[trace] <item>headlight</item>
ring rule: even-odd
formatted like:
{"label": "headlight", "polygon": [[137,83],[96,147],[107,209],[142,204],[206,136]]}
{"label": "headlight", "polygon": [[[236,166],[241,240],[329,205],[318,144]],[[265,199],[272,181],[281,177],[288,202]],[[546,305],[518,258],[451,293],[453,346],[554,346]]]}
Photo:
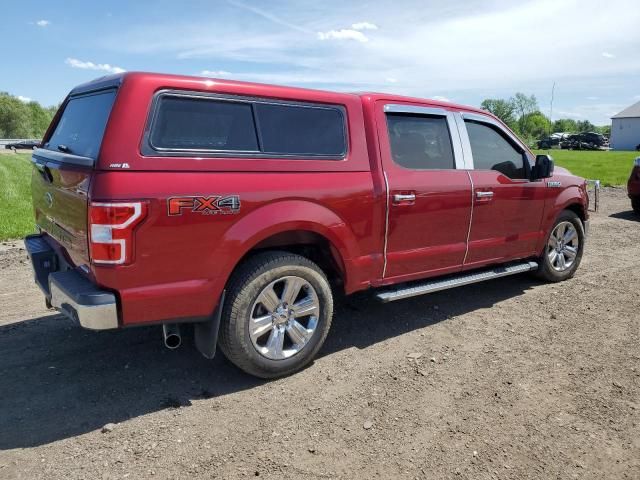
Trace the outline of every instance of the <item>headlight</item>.
{"label": "headlight", "polygon": [[637,157],[634,162],[634,166],[636,167],[640,167],[640,157]]}

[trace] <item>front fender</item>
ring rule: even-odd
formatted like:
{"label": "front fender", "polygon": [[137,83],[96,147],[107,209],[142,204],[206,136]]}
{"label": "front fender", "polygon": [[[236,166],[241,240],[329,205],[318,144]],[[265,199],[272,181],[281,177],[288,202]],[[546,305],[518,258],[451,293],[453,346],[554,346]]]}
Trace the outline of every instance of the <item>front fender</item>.
{"label": "front fender", "polygon": [[578,205],[582,212],[582,216],[585,220],[587,217],[588,197],[586,192],[586,188],[582,188],[577,185],[572,185],[560,191],[557,195],[547,199],[547,203],[542,224],[542,231],[545,233],[542,238],[537,250],[541,252],[549,232],[555,221],[562,211],[574,205]]}

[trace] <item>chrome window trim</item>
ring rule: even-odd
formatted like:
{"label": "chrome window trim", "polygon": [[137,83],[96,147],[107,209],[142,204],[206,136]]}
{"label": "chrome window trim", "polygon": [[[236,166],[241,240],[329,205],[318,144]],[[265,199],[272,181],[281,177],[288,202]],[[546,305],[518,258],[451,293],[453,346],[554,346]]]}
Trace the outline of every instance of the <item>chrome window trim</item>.
{"label": "chrome window trim", "polygon": [[[464,154],[461,143],[461,139],[459,129],[455,121],[454,112],[449,111],[442,108],[417,106],[415,105],[393,104],[385,104],[383,108],[384,113],[404,113],[429,116],[445,117],[446,120],[453,152],[455,168],[445,169],[407,169],[414,171],[431,171],[454,170],[465,170],[465,165]],[[397,166],[404,168],[400,165]]]}
{"label": "chrome window trim", "polygon": [[[349,152],[349,139],[346,106],[335,104],[325,104],[309,102],[302,100],[284,100],[210,92],[191,91],[170,89],[163,89],[156,92],[153,96],[150,111],[146,122],[140,150],[142,155],[146,157],[204,157],[208,159],[222,159],[226,158],[314,160],[326,160],[341,161],[346,160]],[[341,117],[344,142],[344,151],[337,155],[317,154],[289,154],[265,152],[258,150],[190,149],[183,149],[160,147],[154,146],[151,141],[151,136],[158,114],[160,102],[163,97],[174,97],[192,99],[197,99],[249,104],[252,110],[258,148],[262,148],[262,134],[259,129],[255,104],[279,105],[338,111]]]}

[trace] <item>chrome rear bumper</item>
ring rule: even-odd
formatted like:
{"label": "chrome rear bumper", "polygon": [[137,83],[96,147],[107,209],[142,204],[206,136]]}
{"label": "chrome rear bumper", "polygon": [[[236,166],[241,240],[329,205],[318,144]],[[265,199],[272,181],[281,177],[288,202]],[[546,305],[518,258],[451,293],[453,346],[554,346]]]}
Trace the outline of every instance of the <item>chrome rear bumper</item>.
{"label": "chrome rear bumper", "polygon": [[42,235],[31,235],[25,238],[25,246],[33,267],[35,282],[43,292],[49,305],[80,324],[84,328],[95,330],[101,330],[118,328],[118,321],[117,302],[115,294],[109,291],[101,289],[83,274],[67,265],[61,260]]}

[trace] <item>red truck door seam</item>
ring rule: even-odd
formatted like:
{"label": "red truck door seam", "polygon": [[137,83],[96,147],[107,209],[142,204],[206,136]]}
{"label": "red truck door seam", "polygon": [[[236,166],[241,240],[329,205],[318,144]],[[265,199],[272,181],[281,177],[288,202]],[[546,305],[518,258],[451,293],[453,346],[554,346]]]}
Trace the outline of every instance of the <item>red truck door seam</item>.
{"label": "red truck door seam", "polygon": [[469,244],[471,232],[473,221],[473,215],[475,207],[474,195],[475,189],[474,183],[471,174],[467,168],[466,172],[470,181],[471,185],[471,208],[468,229],[466,244],[466,248],[464,257],[463,261],[463,265],[465,265],[467,259],[469,248]]}

